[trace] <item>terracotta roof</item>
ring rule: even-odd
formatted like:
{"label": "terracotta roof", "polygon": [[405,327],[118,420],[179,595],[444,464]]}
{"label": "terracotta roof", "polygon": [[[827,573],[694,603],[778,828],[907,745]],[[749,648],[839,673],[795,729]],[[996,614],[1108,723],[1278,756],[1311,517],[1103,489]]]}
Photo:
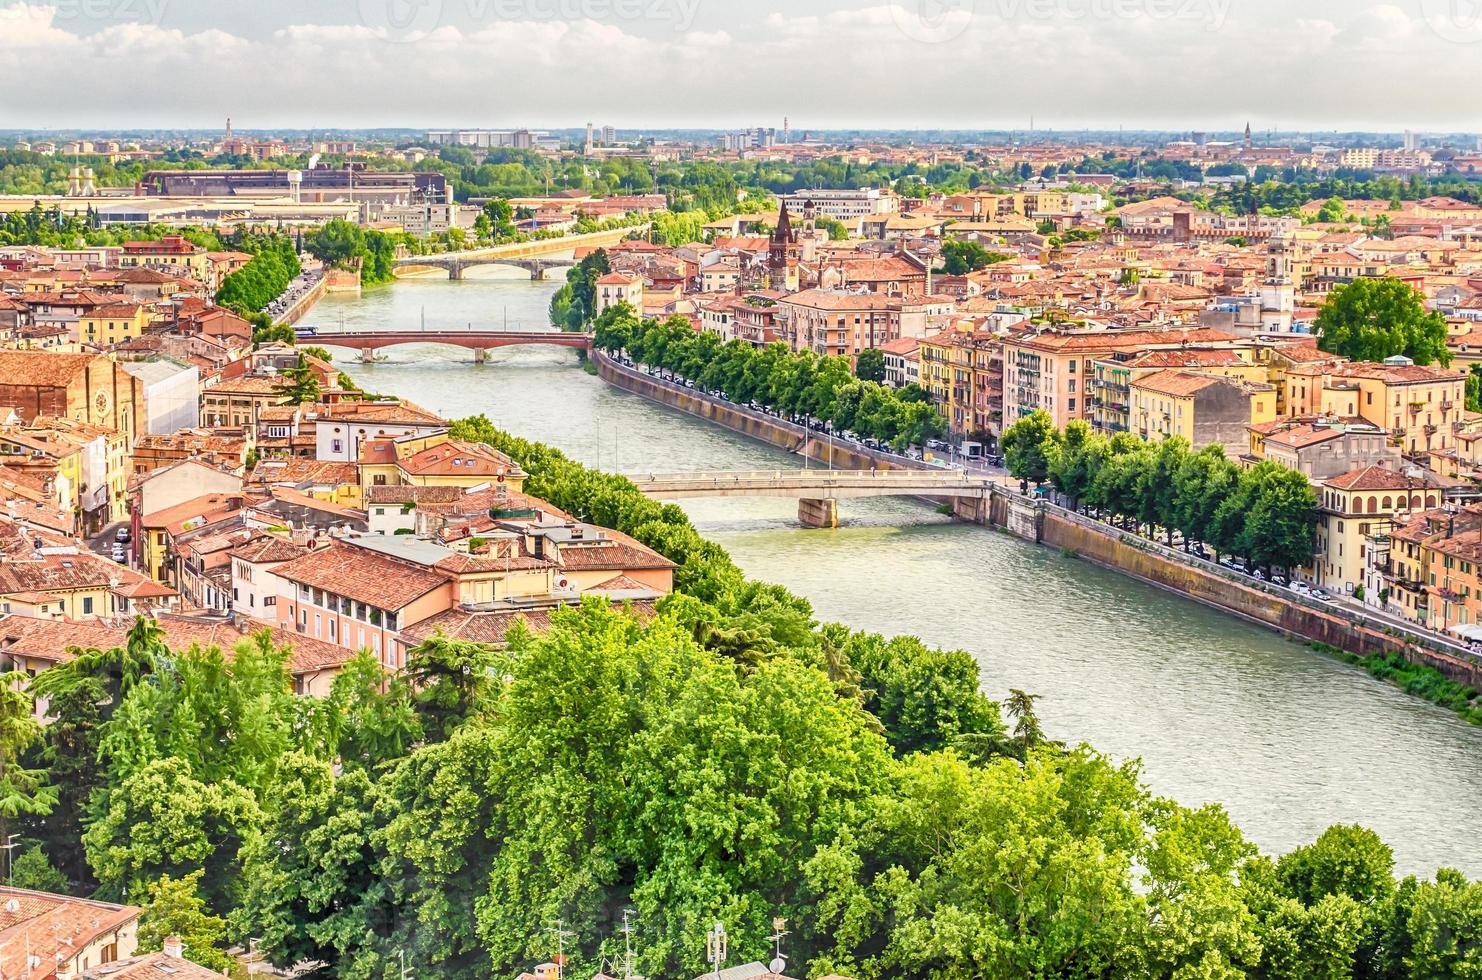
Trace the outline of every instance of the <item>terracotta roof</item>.
{"label": "terracotta roof", "polygon": [[234,557],[250,564],[291,561],[308,553],[309,549],[305,546],[297,544],[282,535],[265,534],[235,548],[232,553]]}
{"label": "terracotta roof", "polygon": [[157,951],[97,966],[77,975],[77,980],[212,980],[220,980],[221,975],[184,958],[172,957]]}
{"label": "terracotta roof", "polygon": [[[433,636],[439,631],[454,638],[497,646],[503,645],[509,629],[518,621],[523,621],[527,628],[538,634],[549,630],[552,608],[491,612],[475,612],[459,608],[441,613],[403,630],[402,634],[410,641],[420,642]],[[641,619],[651,618],[655,612],[652,601],[638,600],[628,605]]]}
{"label": "terracotta roof", "polygon": [[[35,957],[45,964],[48,977],[59,961],[68,961],[85,947],[138,919],[142,910],[136,907],[75,898],[67,896],[0,886],[0,973],[7,977],[23,977],[41,974],[28,965],[27,956]],[[6,907],[15,902],[13,911]]]}
{"label": "terracotta roof", "polygon": [[148,528],[159,528],[173,534],[186,529],[185,524],[194,522],[196,527],[209,525],[243,510],[244,500],[240,493],[219,493],[200,496],[150,514],[142,515],[141,526]]}
{"label": "terracotta roof", "polygon": [[1131,382],[1129,386],[1175,397],[1189,396],[1212,386],[1226,385],[1248,393],[1260,390],[1272,390],[1270,386],[1246,384],[1237,379],[1172,370],[1157,372]]}
{"label": "terracotta roof", "polygon": [[[263,630],[268,630],[274,646],[289,649],[289,670],[295,674],[312,673],[349,662],[355,651],[280,628],[274,624],[238,615],[232,623],[218,617],[206,619],[164,614],[156,619],[165,632],[165,642],[172,650],[183,650],[195,645],[203,648],[216,647],[229,657],[237,644]],[[65,662],[74,658],[73,649],[110,649],[124,646],[133,620],[75,622],[11,615],[0,618],[0,651],[57,662]]]}
{"label": "terracotta roof", "polygon": [[408,473],[415,475],[427,475],[524,476],[523,472],[508,456],[486,445],[458,440],[450,440],[399,460],[400,467]]}
{"label": "terracotta roof", "polygon": [[1225,348],[1154,350],[1139,355],[1121,365],[1130,369],[1196,367],[1218,367],[1243,365],[1247,363],[1236,350]]}
{"label": "terracotta roof", "polygon": [[332,546],[278,566],[273,573],[286,580],[325,590],[384,609],[395,611],[452,581],[452,575],[342,542],[337,542]]}
{"label": "terracotta roof", "polygon": [[89,354],[59,353],[48,351],[20,351],[0,350],[0,385],[13,385],[27,387],[64,387],[95,362],[102,359],[99,355]]}
{"label": "terracotta roof", "polygon": [[1324,481],[1326,486],[1343,491],[1386,491],[1433,488],[1440,483],[1423,472],[1420,478],[1409,477],[1395,470],[1375,465],[1352,470]]}

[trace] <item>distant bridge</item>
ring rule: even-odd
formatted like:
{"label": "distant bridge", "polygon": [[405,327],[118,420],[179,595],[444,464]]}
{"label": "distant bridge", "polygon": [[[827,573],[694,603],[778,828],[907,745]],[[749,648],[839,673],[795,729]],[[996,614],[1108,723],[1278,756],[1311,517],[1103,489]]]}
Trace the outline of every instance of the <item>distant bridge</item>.
{"label": "distant bridge", "polygon": [[474,350],[476,363],[484,363],[487,351],[508,346],[539,345],[591,350],[592,334],[554,331],[452,330],[402,330],[398,331],[323,331],[301,335],[300,341],[359,350],[363,361],[375,361],[375,352],[390,347],[411,344],[442,344]]}
{"label": "distant bridge", "polygon": [[460,280],[467,269],[487,265],[501,265],[521,268],[530,273],[532,280],[544,279],[549,268],[574,264],[572,256],[577,249],[604,247],[616,244],[635,232],[642,232],[647,226],[630,227],[466,250],[404,257],[393,260],[393,267],[399,272],[409,272],[421,269],[440,269],[447,271],[450,279]]}
{"label": "distant bridge", "polygon": [[985,498],[998,481],[990,477],[953,470],[843,470],[809,469],[673,473],[669,474],[628,474],[628,478],[645,494],[661,500],[680,500],[709,497],[761,496],[799,498],[799,519],[811,527],[837,527],[837,500],[842,498],[904,496]]}

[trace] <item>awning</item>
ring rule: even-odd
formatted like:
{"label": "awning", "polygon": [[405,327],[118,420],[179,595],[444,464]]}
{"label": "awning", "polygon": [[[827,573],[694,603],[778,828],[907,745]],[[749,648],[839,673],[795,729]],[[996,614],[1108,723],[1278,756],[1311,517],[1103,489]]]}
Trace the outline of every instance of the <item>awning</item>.
{"label": "awning", "polygon": [[1460,624],[1450,627],[1449,632],[1469,641],[1477,641],[1482,642],[1482,625],[1468,624]]}

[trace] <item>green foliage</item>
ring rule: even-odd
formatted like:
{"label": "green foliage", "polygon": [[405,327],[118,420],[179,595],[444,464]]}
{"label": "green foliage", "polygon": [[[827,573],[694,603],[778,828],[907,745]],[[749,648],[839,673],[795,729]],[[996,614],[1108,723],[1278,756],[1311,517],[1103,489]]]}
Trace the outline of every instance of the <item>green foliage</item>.
{"label": "green foliage", "polygon": [[[1313,644],[1315,648],[1363,668],[1376,678],[1392,684],[1412,695],[1423,698],[1453,711],[1460,717],[1474,725],[1482,725],[1482,694],[1475,689],[1453,681],[1438,670],[1425,664],[1411,663],[1399,654],[1362,656],[1348,653],[1323,644]],[[1381,592],[1381,603],[1388,597]]]}
{"label": "green foliage", "polygon": [[553,326],[572,332],[582,332],[592,323],[596,315],[596,280],[611,270],[605,250],[599,249],[588,255],[567,271],[567,283],[553,295],[550,305],[550,319]]}
{"label": "green foliage", "polygon": [[860,352],[855,358],[854,373],[856,377],[862,381],[881,383],[885,380],[886,374],[885,354],[878,348],[870,348]]}
{"label": "green foliage", "polygon": [[211,970],[220,972],[228,968],[232,962],[225,951],[227,936],[227,922],[212,913],[199,893],[203,872],[198,870],[178,879],[165,874],[149,885],[142,902],[144,910],[139,925],[138,948],[141,953],[162,950],[166,937],[178,937],[183,944],[185,958]]}
{"label": "green foliage", "polygon": [[292,239],[287,235],[272,235],[257,246],[253,258],[245,265],[225,278],[215,297],[217,304],[232,309],[243,315],[261,311],[284,291],[301,270]]}
{"label": "green foliage", "polygon": [[51,812],[59,800],[59,789],[48,781],[45,770],[24,766],[22,757],[41,740],[41,727],[35,716],[35,704],[25,688],[28,678],[23,672],[0,673],[0,840],[6,837],[19,818],[44,816]]}
{"label": "green foliage", "polygon": [[1061,436],[1049,414],[1042,410],[1037,410],[1017,420],[1005,429],[1000,440],[1008,469],[1014,477],[1040,484],[1048,480],[1051,455]]}
{"label": "green foliage", "polygon": [[283,372],[283,381],[272,389],[274,396],[280,399],[278,405],[293,406],[319,402],[321,391],[318,378],[301,351],[295,367]]}
{"label": "green foliage", "polygon": [[1319,312],[1316,322],[1321,349],[1356,360],[1381,361],[1390,356],[1403,355],[1422,365],[1437,363],[1444,367],[1450,363],[1452,356],[1446,346],[1447,329],[1445,319],[1438,311],[1426,311],[1421,294],[1401,280],[1389,278],[1362,278],[1334,289]]}
{"label": "green foliage", "polygon": [[1085,423],[1074,419],[1063,433],[1055,429],[1047,413],[1035,412],[1006,429],[1001,440],[1010,470],[1016,477],[1042,482],[1047,479],[1076,505],[1145,527],[1150,536],[1160,527],[1171,541],[1174,530],[1183,533],[1186,544],[1197,541],[1212,545],[1218,552],[1239,555],[1252,564],[1290,569],[1309,563],[1316,546],[1317,499],[1308,480],[1300,473],[1267,460],[1243,470],[1225,458],[1221,446],[1211,445],[1197,453],[1179,436],[1152,445],[1123,432],[1111,439],[1091,433]]}
{"label": "green foliage", "polygon": [[[898,449],[920,444],[947,431],[945,421],[929,403],[875,382],[854,377],[848,358],[819,356],[812,351],[792,352],[781,342],[760,349],[737,339],[724,343],[711,331],[696,332],[686,317],[676,316],[664,321],[640,320],[626,303],[606,309],[595,323],[594,345],[609,352],[626,351],[636,362],[692,381],[701,389],[723,393],[730,401],[743,404],[755,402],[789,417],[807,417],[832,423],[834,431],[848,431],[887,442]],[[868,371],[873,363],[883,371],[883,355],[860,353]]]}
{"label": "green foliage", "polygon": [[976,241],[952,239],[943,243],[941,248],[942,268],[938,271],[951,276],[959,276],[1011,258],[1008,254],[989,250]]}
{"label": "green foliage", "polygon": [[52,865],[44,848],[38,844],[19,852],[15,859],[9,875],[9,883],[15,887],[58,894],[67,894],[69,890],[69,883],[66,875]]}

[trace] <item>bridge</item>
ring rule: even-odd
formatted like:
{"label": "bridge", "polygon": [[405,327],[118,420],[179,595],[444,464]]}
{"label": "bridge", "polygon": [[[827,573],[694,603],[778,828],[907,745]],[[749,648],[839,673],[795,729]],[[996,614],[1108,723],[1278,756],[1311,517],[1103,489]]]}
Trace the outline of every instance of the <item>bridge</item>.
{"label": "bridge", "polygon": [[930,469],[910,470],[841,470],[809,469],[672,473],[668,474],[628,474],[628,478],[645,494],[660,500],[680,500],[710,497],[757,496],[799,498],[799,519],[808,527],[837,527],[837,499],[866,497],[903,496],[987,498],[998,479],[957,470]]}
{"label": "bridge", "polygon": [[542,345],[584,350],[591,350],[593,336],[589,333],[545,331],[462,330],[393,330],[389,331],[349,331],[319,332],[301,335],[300,341],[359,350],[363,361],[373,363],[377,351],[390,347],[411,344],[441,344],[474,350],[475,363],[485,363],[488,350],[511,346]]}
{"label": "bridge", "polygon": [[604,247],[616,244],[634,233],[646,230],[647,224],[596,232],[498,245],[460,251],[401,257],[393,260],[393,268],[402,272],[433,269],[441,269],[447,272],[451,280],[460,280],[467,269],[489,265],[501,265],[521,268],[530,273],[532,280],[543,280],[550,268],[573,265],[571,256],[576,249]]}

